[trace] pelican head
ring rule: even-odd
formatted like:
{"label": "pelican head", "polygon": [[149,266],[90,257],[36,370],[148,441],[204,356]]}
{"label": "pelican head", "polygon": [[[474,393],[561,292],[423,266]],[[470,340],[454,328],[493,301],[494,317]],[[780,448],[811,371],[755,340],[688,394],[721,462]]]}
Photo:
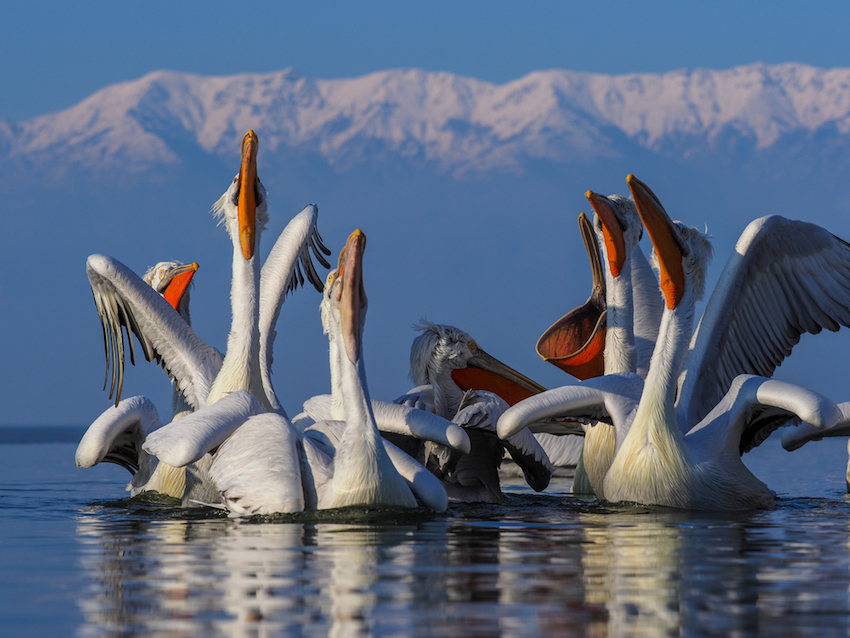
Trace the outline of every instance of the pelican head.
{"label": "pelican head", "polygon": [[641,239],[643,232],[643,226],[633,201],[629,198],[618,195],[603,196],[592,191],[587,191],[586,196],[595,212],[593,225],[597,235],[604,238],[605,250],[610,272],[613,277],[618,277],[624,263]]}
{"label": "pelican head", "polygon": [[[366,235],[358,228],[349,238],[339,255],[337,268],[328,273],[323,290],[323,299],[320,307],[323,330],[333,345],[335,345],[335,334],[333,312],[342,312],[343,289],[347,287],[347,313],[357,313],[356,319],[352,314],[348,319],[348,329],[362,332],[367,314],[368,303],[362,278],[362,260],[366,243]],[[359,354],[357,347],[347,354],[357,353],[352,361],[356,364]]]}
{"label": "pelican head", "polygon": [[562,317],[545,331],[536,344],[536,350],[541,358],[577,378],[583,380],[602,375],[604,371],[604,361],[603,357],[606,335],[607,306],[605,277],[603,272],[597,236],[590,221],[585,214],[581,213],[578,220],[579,228],[590,263],[593,281],[593,288],[589,298],[585,304],[574,309]]}
{"label": "pelican head", "polygon": [[469,334],[453,326],[435,324],[423,319],[413,327],[422,333],[413,340],[410,357],[410,377],[416,385],[431,384],[441,389],[458,402],[452,406],[456,411],[465,390],[485,390],[498,395],[511,405],[534,394],[544,391],[543,387],[485,352]]}
{"label": "pelican head", "polygon": [[147,270],[143,277],[144,281],[165,298],[180,315],[188,322],[189,318],[189,288],[195,273],[199,266],[195,263],[185,265],[179,261],[167,261],[158,263]]}
{"label": "pelican head", "polygon": [[653,192],[642,182],[630,174],[627,179],[637,210],[653,244],[651,263],[659,273],[660,285],[669,309],[676,309],[685,291],[686,280],[696,300],[700,300],[704,294],[706,271],[713,255],[713,251],[707,234],[701,232],[696,228],[671,219]]}
{"label": "pelican head", "polygon": [[267,201],[267,193],[257,174],[258,136],[250,129],[243,138],[241,146],[241,167],[227,191],[213,206],[213,212],[216,217],[222,219],[234,243],[238,243],[245,259],[250,261],[257,249],[260,234],[268,222]]}
{"label": "pelican head", "polygon": [[366,236],[358,228],[350,235],[346,244],[340,253],[333,290],[330,296],[331,304],[337,307],[342,329],[343,346],[350,361],[355,365],[359,363],[361,355],[361,338],[368,304],[363,283],[362,261],[366,243]]}

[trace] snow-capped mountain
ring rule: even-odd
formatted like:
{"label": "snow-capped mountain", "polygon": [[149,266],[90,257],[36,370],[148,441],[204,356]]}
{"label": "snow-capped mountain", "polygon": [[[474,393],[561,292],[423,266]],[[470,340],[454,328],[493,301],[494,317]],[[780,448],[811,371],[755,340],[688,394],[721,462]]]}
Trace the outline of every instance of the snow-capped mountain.
{"label": "snow-capped mountain", "polygon": [[119,170],[132,174],[180,164],[195,152],[231,159],[238,151],[240,138],[249,127],[259,132],[265,158],[318,157],[338,170],[388,157],[433,164],[438,170],[458,176],[495,171],[522,172],[527,161],[569,163],[618,158],[635,146],[666,157],[683,159],[705,153],[761,153],[782,145],[783,141],[829,140],[829,148],[850,146],[850,69],[822,69],[791,63],[779,65],[754,64],[723,71],[699,70],[614,76],[558,70],[536,72],[502,85],[450,74],[410,70],[390,70],[350,79],[321,80],[303,77],[289,69],[275,73],[209,77],[166,71],[153,72],[137,80],[109,86],[69,109],[18,123],[0,122],[0,167],[23,163],[53,172]]}

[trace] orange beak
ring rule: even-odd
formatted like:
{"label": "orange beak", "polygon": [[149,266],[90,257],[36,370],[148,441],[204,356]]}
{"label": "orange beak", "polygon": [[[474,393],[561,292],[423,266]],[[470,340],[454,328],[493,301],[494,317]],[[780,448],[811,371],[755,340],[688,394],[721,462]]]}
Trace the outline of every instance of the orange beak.
{"label": "orange beak", "polygon": [[239,177],[238,214],[240,242],[243,254],[246,260],[250,260],[253,256],[254,252],[256,228],[256,204],[257,168],[258,138],[252,129],[242,139],[242,162]]}
{"label": "orange beak", "polygon": [[366,236],[358,228],[350,235],[344,248],[339,257],[337,276],[342,278],[340,297],[340,307],[342,324],[343,340],[347,354],[352,363],[357,364],[359,360],[361,333],[360,319],[362,306],[365,301],[365,293],[362,276],[362,261],[366,243]]}
{"label": "orange beak", "polygon": [[524,399],[544,391],[545,388],[478,348],[468,362],[467,367],[452,370],[451,375],[456,384],[464,391],[471,390],[480,390],[492,392],[504,399],[511,406]]}
{"label": "orange beak", "polygon": [[610,272],[614,277],[618,277],[626,257],[625,242],[622,229],[615,212],[614,206],[608,198],[588,190],[586,196],[602,224],[603,234],[605,242]]}
{"label": "orange beak", "polygon": [[681,239],[678,229],[673,223],[658,199],[650,189],[630,173],[627,177],[627,182],[632,193],[636,207],[655,249],[659,264],[661,289],[666,299],[667,307],[672,310],[678,306],[684,291],[684,272],[681,258],[688,251]]}
{"label": "orange beak", "polygon": [[196,262],[175,269],[163,295],[163,296],[179,314],[179,305],[193,278],[199,266]]}
{"label": "orange beak", "polygon": [[597,237],[587,216],[583,213],[579,217],[579,226],[591,266],[593,278],[593,290],[589,299],[585,304],[569,312],[547,329],[537,342],[536,349],[541,358],[577,378],[583,380],[602,375],[604,371],[604,353],[606,330],[606,289]]}

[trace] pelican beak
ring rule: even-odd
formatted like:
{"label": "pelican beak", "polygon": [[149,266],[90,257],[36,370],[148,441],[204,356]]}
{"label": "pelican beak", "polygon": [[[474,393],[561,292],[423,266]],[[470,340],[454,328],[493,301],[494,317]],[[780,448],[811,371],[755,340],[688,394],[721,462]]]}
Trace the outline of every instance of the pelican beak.
{"label": "pelican beak", "polygon": [[163,294],[164,298],[168,301],[175,310],[179,312],[179,305],[193,278],[199,266],[196,262],[176,268],[172,271],[172,275]]}
{"label": "pelican beak", "polygon": [[582,380],[602,375],[604,371],[604,363],[603,359],[606,330],[606,289],[597,237],[587,216],[583,212],[579,217],[579,227],[590,262],[593,279],[593,290],[590,297],[586,303],[565,315],[546,330],[537,342],[536,349],[541,358],[577,378]]}
{"label": "pelican beak", "polygon": [[678,306],[684,290],[684,271],[681,259],[690,251],[682,240],[678,229],[668,215],[658,199],[650,189],[633,175],[629,173],[627,180],[639,214],[654,247],[658,258],[660,274],[660,286],[665,297],[668,308],[672,310]]}
{"label": "pelican beak", "polygon": [[358,228],[350,235],[344,248],[339,257],[338,276],[342,278],[340,294],[340,308],[344,346],[351,362],[356,365],[359,361],[361,336],[361,309],[365,301],[365,293],[362,276],[362,261],[366,243],[366,236]]}
{"label": "pelican beak", "polygon": [[243,254],[246,260],[250,260],[253,256],[254,252],[256,228],[256,200],[258,138],[252,129],[243,137],[241,150],[242,160],[239,177],[238,216],[240,241]]}
{"label": "pelican beak", "polygon": [[452,378],[463,391],[471,390],[482,390],[495,393],[511,405],[536,394],[545,391],[545,388],[490,355],[478,347],[474,346],[473,355],[467,363],[467,367],[453,370],[451,374]]}
{"label": "pelican beak", "polygon": [[626,257],[626,250],[622,227],[620,223],[614,206],[610,200],[606,197],[588,190],[586,196],[602,224],[603,234],[607,251],[609,270],[614,277],[618,277]]}

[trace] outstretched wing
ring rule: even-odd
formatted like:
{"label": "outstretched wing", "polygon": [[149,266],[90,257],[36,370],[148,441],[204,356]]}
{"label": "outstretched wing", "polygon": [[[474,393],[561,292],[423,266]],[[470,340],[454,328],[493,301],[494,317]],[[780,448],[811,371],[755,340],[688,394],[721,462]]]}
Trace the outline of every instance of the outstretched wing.
{"label": "outstretched wing", "polygon": [[109,257],[95,254],[88,257],[86,269],[103,329],[107,368],[104,389],[109,382],[111,369],[110,399],[115,396],[116,406],[121,399],[125,358],[124,330],[128,336],[131,362],[135,365],[135,354],[130,332],[136,335],[147,361],[157,360],[166,369],[189,404],[196,409],[203,406],[214,378],[221,366],[222,358],[221,354],[198,338],[190,327],[168,302],[121,262]]}
{"label": "outstretched wing", "polygon": [[836,404],[818,393],[784,381],[749,375],[741,375],[733,381],[727,394],[704,419],[687,434],[687,439],[694,442],[688,446],[700,454],[710,456],[718,454],[732,458],[749,451],[764,441],[773,431],[786,424],[797,424],[804,421],[818,428],[830,428],[842,419],[842,412]]}
{"label": "outstretched wing", "polygon": [[794,428],[788,428],[783,433],[781,442],[783,447],[789,451],[795,450],[810,441],[817,441],[827,437],[843,437],[850,436],[850,402],[844,402],[837,405],[842,414],[842,418],[837,423],[830,427],[821,429],[804,422]]}
{"label": "outstretched wing", "polygon": [[680,423],[694,425],[701,421],[726,393],[735,377],[742,373],[769,377],[797,343],[804,332],[817,333],[824,327],[832,331],[850,325],[850,245],[819,226],[806,222],[789,220],[779,216],[768,216],[751,222],[742,235],[719,280],[691,342],[685,369],[680,378],[677,405]]}
{"label": "outstretched wing", "polygon": [[331,251],[325,247],[317,228],[318,207],[314,205],[308,205],[288,223],[280,235],[264,264],[261,273],[259,318],[260,340],[260,356],[262,379],[269,403],[275,411],[281,412],[282,408],[275,394],[270,376],[273,359],[273,344],[276,334],[275,328],[282,304],[287,294],[305,284],[305,277],[321,294],[324,284],[324,278],[320,277],[312,261],[313,257],[325,268],[331,267],[323,255],[330,255]]}
{"label": "outstretched wing", "polygon": [[[629,427],[631,417],[639,402],[643,388],[643,381],[638,375],[631,373],[620,373],[589,379],[579,384],[565,386],[549,390],[519,402],[507,410],[498,420],[497,431],[500,438],[504,439],[515,434],[534,423],[559,418],[584,419],[591,421],[600,421],[622,428]],[[550,433],[559,433],[556,429]]]}

